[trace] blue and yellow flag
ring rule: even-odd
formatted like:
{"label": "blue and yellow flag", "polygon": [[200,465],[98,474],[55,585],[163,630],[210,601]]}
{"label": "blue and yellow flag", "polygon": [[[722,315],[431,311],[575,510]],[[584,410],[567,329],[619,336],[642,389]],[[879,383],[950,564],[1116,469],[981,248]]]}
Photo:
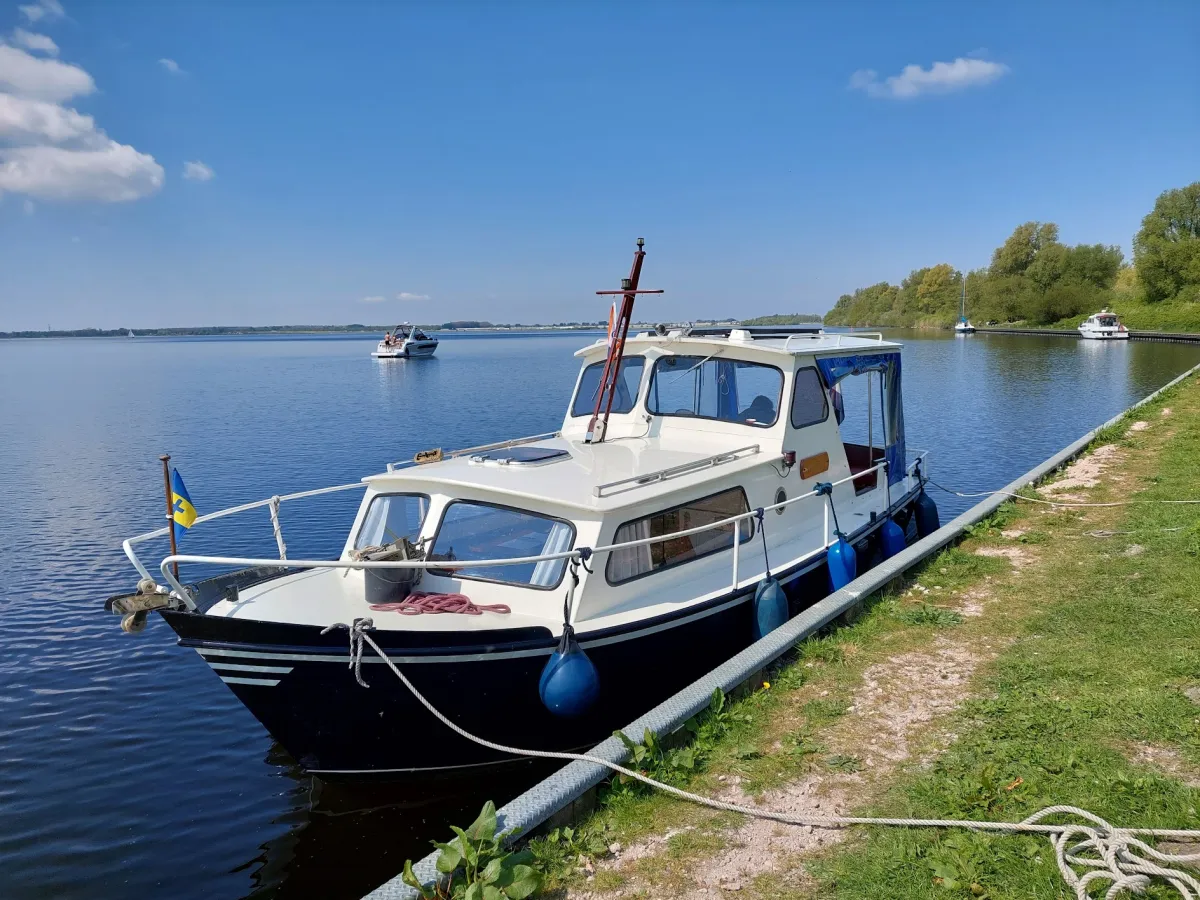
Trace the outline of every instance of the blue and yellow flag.
{"label": "blue and yellow flag", "polygon": [[176,542],[182,537],[182,530],[190,529],[197,517],[197,513],[181,477],[177,469],[172,469],[171,490],[173,525]]}

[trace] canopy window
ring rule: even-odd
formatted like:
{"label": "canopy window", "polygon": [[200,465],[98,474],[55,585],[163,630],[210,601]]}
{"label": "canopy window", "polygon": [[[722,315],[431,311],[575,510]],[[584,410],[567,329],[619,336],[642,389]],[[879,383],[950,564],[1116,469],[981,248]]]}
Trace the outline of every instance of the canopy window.
{"label": "canopy window", "polygon": [[[616,380],[616,390],[613,400],[611,412],[615,414],[623,414],[632,411],[636,403],[645,364],[645,357],[637,356],[622,357],[619,365]],[[591,416],[594,412],[601,385],[605,362],[597,362],[586,367],[582,374],[572,407],[571,415],[575,417]]]}
{"label": "canopy window", "polygon": [[647,400],[648,411],[654,415],[705,418],[759,427],[770,427],[777,421],[783,385],[782,370],[772,366],[737,360],[726,360],[715,357],[663,356],[655,362]]}
{"label": "canopy window", "polygon": [[[653,572],[685,563],[733,547],[735,523],[729,524],[690,535],[680,536],[611,551],[606,567],[606,578],[610,584],[616,585]],[[671,534],[714,523],[748,512],[749,506],[745,493],[740,487],[731,489],[622,524],[615,532],[614,544]],[[741,542],[745,543],[755,535],[754,521],[750,519],[741,522]]]}
{"label": "canopy window", "polygon": [[[856,446],[866,447],[866,469],[875,463],[871,447],[882,447],[882,458],[886,459],[889,484],[896,484],[905,477],[907,466],[902,402],[901,355],[897,352],[888,352],[817,358],[816,362],[827,387],[834,391],[834,406],[840,423],[845,418],[842,435],[853,438],[854,443],[847,443],[848,456]],[[873,375],[861,389],[856,386],[853,394],[848,390],[843,391],[840,383],[849,376],[863,376],[869,373]],[[847,405],[856,402],[872,415],[851,421],[845,411]]]}
{"label": "canopy window", "polygon": [[[516,509],[479,502],[454,501],[447,505],[428,557],[432,561],[511,559],[563,553],[571,549],[576,531],[569,522]],[[513,565],[461,568],[430,569],[431,573],[466,579],[484,580],[544,589],[558,587],[567,563],[564,558]]]}

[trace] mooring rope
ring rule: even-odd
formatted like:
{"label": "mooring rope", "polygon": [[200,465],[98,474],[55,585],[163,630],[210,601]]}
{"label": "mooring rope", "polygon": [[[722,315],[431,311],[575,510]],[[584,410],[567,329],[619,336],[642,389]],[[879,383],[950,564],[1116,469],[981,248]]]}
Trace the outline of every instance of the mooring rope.
{"label": "mooring rope", "polygon": [[945,487],[926,477],[925,482],[947,493],[962,498],[970,498],[999,495],[1007,496],[1024,501],[1066,507],[1094,508],[1149,504],[1200,504],[1200,499],[1167,499],[1133,500],[1092,503],[1031,497],[1019,493],[1002,490],[996,490],[973,492],[961,492]]}
{"label": "mooring rope", "polygon": [[[367,686],[361,677],[361,658],[364,644],[369,644],[424,708],[455,733],[480,746],[509,755],[586,762],[602,766],[676,797],[711,808],[792,825],[826,828],[842,828],[855,825],[924,828],[956,828],[980,832],[1045,834],[1050,841],[1061,875],[1079,900],[1088,900],[1088,888],[1095,882],[1110,882],[1105,899],[1112,900],[1125,892],[1142,893],[1156,878],[1171,885],[1182,900],[1200,900],[1200,880],[1174,866],[1200,862],[1200,853],[1165,853],[1152,847],[1140,838],[1172,838],[1200,843],[1200,831],[1140,828],[1119,828],[1087,810],[1069,805],[1051,805],[1018,822],[995,822],[971,820],[799,815],[750,807],[689,792],[603,758],[577,753],[518,748],[500,744],[472,734],[443,715],[412,683],[369,635],[373,620],[359,618],[350,625],[335,623],[322,630],[322,634],[340,628],[349,631],[350,665],[360,686]],[[1042,820],[1059,815],[1075,817],[1073,822],[1046,823]]]}

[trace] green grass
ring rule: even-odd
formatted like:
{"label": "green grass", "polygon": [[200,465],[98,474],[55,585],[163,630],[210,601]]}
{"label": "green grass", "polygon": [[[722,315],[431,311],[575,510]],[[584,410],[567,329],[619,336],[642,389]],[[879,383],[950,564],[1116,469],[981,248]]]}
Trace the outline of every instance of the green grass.
{"label": "green grass", "polygon": [[[1143,743],[1172,751],[1182,763],[1200,769],[1200,708],[1182,693],[1200,679],[1200,558],[1188,551],[1188,533],[1160,529],[1197,525],[1197,506],[1136,505],[1112,514],[1116,529],[1138,531],[1137,536],[1067,540],[1039,516],[1039,552],[1046,554],[1035,578],[1024,581],[1022,600],[1031,607],[1011,646],[991,668],[981,693],[959,713],[958,741],[927,770],[901,779],[874,811],[887,815],[1016,820],[1052,803],[1078,804],[1121,825],[1200,829],[1200,791],[1131,759],[1133,747]],[[843,898],[1062,897],[1065,891],[1046,840],[930,830],[873,829],[851,841],[850,848],[809,866],[821,883],[814,895]],[[1171,396],[1173,436],[1163,445],[1158,426],[1127,441],[1141,450],[1126,457],[1141,500],[1200,497],[1195,461],[1200,453],[1200,390],[1193,382]],[[1161,420],[1162,400],[1136,417]],[[1121,552],[1134,541],[1146,549],[1134,557]],[[1169,896],[1156,887],[1145,896]]]}

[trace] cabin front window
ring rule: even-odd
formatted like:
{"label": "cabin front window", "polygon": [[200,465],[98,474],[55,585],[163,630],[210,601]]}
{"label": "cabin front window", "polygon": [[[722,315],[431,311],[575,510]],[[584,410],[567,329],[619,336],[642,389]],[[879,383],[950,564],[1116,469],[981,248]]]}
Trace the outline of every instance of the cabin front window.
{"label": "cabin front window", "polygon": [[429,506],[429,497],[422,494],[379,494],[372,499],[355,540],[354,547],[357,551],[394,544],[403,539],[416,543]]}
{"label": "cabin front window", "polygon": [[808,367],[798,370],[795,376],[790,416],[792,426],[797,429],[825,421],[828,417],[829,405],[824,385],[815,367]]}
{"label": "cabin front window", "polygon": [[649,411],[656,415],[706,418],[760,427],[769,427],[777,421],[784,377],[780,369],[762,364],[713,357],[665,356],[655,362],[647,404]]}
{"label": "cabin front window", "polygon": [[[568,522],[511,508],[478,502],[456,500],[447,505],[428,557],[432,561],[509,559],[562,553],[571,549],[575,535],[575,528]],[[510,565],[458,568],[430,569],[433,574],[548,589],[556,588],[561,581],[566,564],[565,558]]]}
{"label": "cabin front window", "polygon": [[[733,547],[735,523],[729,524],[681,537],[668,537],[664,540],[611,551],[606,567],[606,579],[613,586],[659,570],[682,564]],[[613,542],[620,543],[666,535],[713,523],[748,512],[749,508],[745,492],[740,488],[735,488],[623,524],[616,531]],[[755,529],[753,519],[741,521],[741,542],[745,543],[753,537]]]}
{"label": "cabin front window", "polygon": [[[616,379],[616,390],[611,409],[612,413],[623,414],[632,411],[636,402],[646,359],[641,356],[630,356],[621,358]],[[600,362],[589,365],[584,369],[572,407],[572,417],[590,416],[594,413],[605,363]]]}

